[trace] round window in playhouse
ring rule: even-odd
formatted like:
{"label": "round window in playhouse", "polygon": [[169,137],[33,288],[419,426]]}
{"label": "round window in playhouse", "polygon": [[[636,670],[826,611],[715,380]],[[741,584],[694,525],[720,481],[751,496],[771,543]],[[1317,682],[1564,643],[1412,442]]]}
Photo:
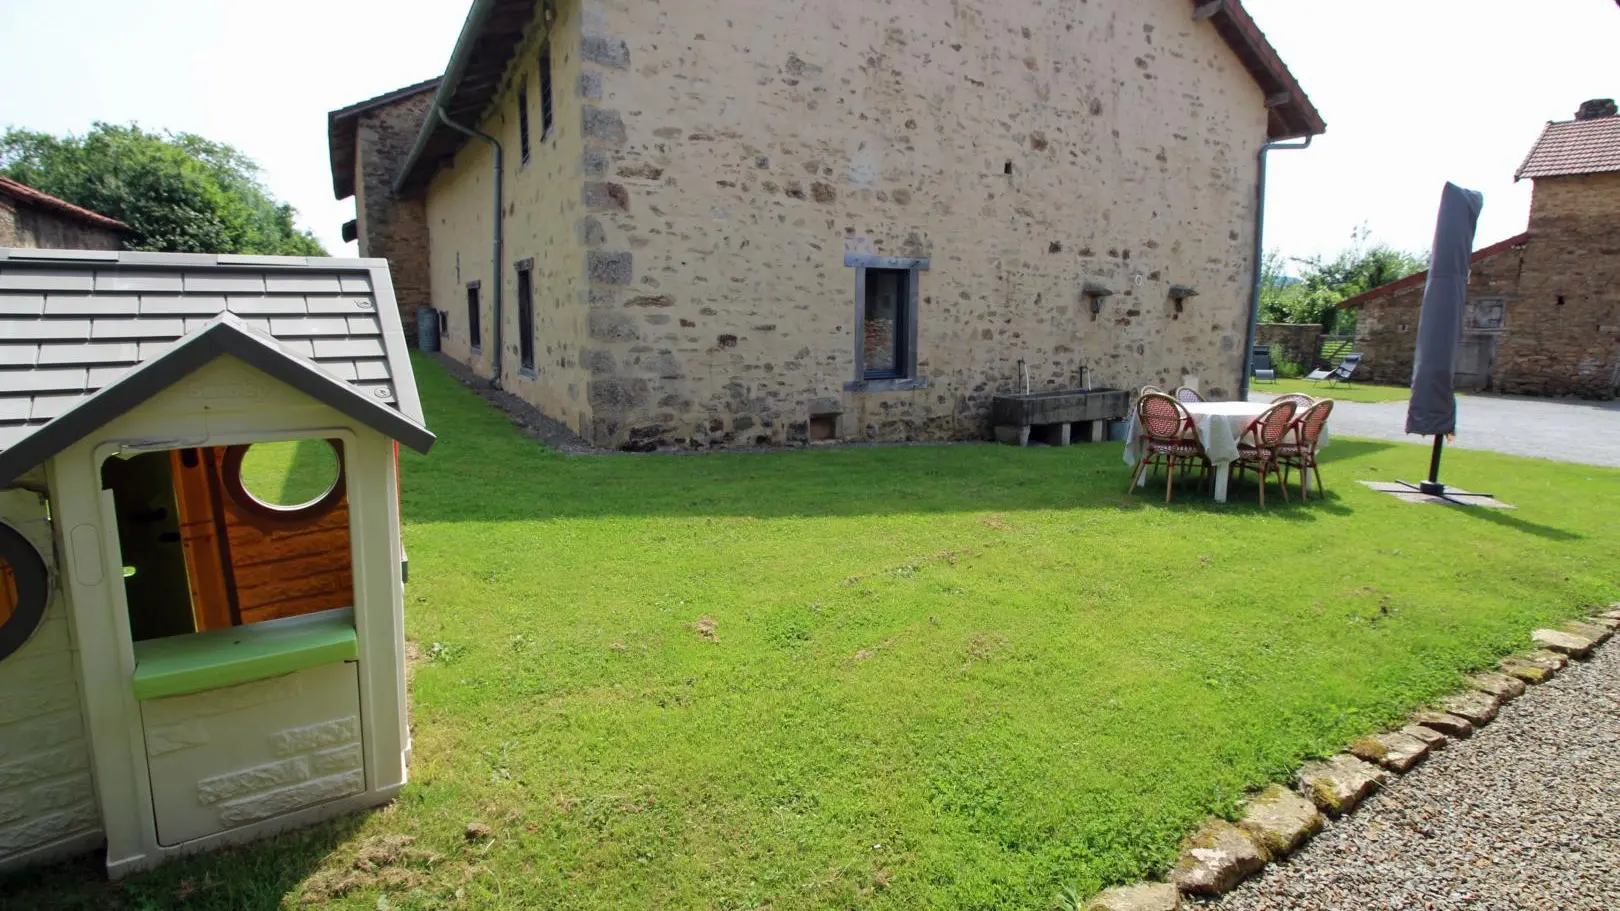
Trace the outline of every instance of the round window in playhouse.
{"label": "round window in playhouse", "polygon": [[346,491],[341,442],[337,440],[308,439],[296,441],[269,442],[232,446],[227,449],[221,467],[222,482],[234,503],[250,513],[263,518],[286,521],[305,521],[323,516],[341,501]]}
{"label": "round window in playhouse", "polygon": [[49,586],[45,562],[34,546],[14,529],[0,522],[0,662],[12,654],[26,642],[42,621],[47,603]]}

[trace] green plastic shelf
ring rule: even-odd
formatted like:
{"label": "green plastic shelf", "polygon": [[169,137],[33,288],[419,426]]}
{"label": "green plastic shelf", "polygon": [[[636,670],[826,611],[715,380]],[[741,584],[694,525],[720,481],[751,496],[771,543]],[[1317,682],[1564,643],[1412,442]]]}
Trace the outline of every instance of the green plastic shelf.
{"label": "green plastic shelf", "polygon": [[142,641],[134,644],[136,667],[133,679],[134,694],[139,701],[206,691],[277,676],[320,665],[355,659],[358,654],[353,608],[341,609],[229,628]]}

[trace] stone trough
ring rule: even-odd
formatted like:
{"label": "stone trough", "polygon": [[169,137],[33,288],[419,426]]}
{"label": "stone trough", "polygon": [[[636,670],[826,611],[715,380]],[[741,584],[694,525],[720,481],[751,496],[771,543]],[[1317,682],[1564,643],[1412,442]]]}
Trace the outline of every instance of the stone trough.
{"label": "stone trough", "polygon": [[1129,412],[1130,394],[1127,390],[1103,388],[1049,391],[1014,395],[998,395],[992,399],[992,422],[998,442],[1023,446],[1029,445],[1032,439],[1051,445],[1066,445],[1074,441],[1106,441],[1109,422],[1125,419]]}

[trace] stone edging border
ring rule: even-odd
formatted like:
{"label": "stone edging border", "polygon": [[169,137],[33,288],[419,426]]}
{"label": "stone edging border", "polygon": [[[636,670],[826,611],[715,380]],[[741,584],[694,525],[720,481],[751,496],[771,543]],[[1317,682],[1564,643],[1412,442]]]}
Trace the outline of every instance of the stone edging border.
{"label": "stone edging border", "polygon": [[1442,700],[1439,707],[1415,712],[1406,726],[1358,740],[1346,753],[1304,764],[1297,773],[1298,790],[1276,784],[1250,799],[1236,825],[1212,816],[1188,840],[1166,883],[1142,883],[1106,889],[1082,906],[1087,911],[1176,911],[1182,907],[1182,896],[1214,897],[1226,893],[1270,863],[1291,854],[1324,826],[1325,816],[1337,818],[1353,811],[1362,800],[1454,739],[1466,738],[1495,718],[1501,705],[1525,693],[1526,685],[1549,681],[1571,659],[1583,659],[1620,629],[1620,601],[1584,620],[1567,620],[1560,629],[1536,629],[1531,637],[1537,648],[1501,659],[1498,670],[1470,676],[1469,689]]}

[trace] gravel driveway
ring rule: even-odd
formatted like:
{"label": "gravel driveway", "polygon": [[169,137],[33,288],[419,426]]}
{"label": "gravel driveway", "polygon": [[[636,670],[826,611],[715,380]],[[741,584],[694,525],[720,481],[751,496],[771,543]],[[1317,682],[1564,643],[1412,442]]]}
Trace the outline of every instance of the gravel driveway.
{"label": "gravel driveway", "polygon": [[[1481,395],[1458,396],[1458,437],[1446,445],[1469,449],[1484,449],[1515,455],[1549,458],[1564,461],[1620,467],[1620,402],[1608,402]],[[1337,435],[1409,442],[1426,442],[1430,439],[1404,434],[1407,403],[1361,403],[1340,401],[1336,404],[1329,428]],[[1251,400],[1270,401],[1271,395],[1258,392],[1251,394]]]}
{"label": "gravel driveway", "polygon": [[1587,664],[1574,663],[1557,677],[1503,707],[1498,720],[1467,741],[1453,742],[1339,823],[1332,823],[1304,849],[1217,901],[1191,906],[1222,911],[1382,911],[1386,909],[1468,909],[1472,911],[1612,911],[1620,908],[1620,646],[1608,645]]}

